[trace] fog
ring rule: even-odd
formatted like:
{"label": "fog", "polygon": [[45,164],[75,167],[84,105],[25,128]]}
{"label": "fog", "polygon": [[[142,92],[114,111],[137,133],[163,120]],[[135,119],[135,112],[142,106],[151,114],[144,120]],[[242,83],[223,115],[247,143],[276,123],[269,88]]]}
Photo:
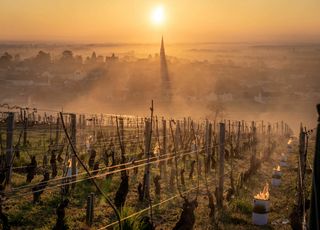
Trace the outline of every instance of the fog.
{"label": "fog", "polygon": [[272,122],[284,120],[296,130],[302,121],[309,129],[314,127],[317,119],[315,106],[320,100],[320,80],[318,76],[320,69],[320,45],[293,44],[289,45],[273,44],[215,44],[166,44],[166,56],[170,82],[170,92],[172,96],[170,100],[164,100],[161,94],[162,81],[160,70],[159,44],[102,44],[98,45],[38,44],[0,44],[0,103],[4,103],[41,108],[61,109],[72,112],[97,113],[115,113],[137,115],[149,115],[150,100],[154,100],[155,113],[160,116],[180,118],[189,116],[197,118],[244,120],[266,120]]}

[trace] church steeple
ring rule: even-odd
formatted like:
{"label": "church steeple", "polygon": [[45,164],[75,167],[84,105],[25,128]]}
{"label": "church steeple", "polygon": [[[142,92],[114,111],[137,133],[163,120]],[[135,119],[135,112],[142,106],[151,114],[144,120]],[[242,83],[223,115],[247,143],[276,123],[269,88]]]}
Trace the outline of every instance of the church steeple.
{"label": "church steeple", "polygon": [[164,42],[163,36],[162,35],[161,44],[160,53],[160,57],[161,73],[162,81],[166,82],[169,81],[169,75],[167,66],[167,62],[165,53]]}
{"label": "church steeple", "polygon": [[169,75],[167,64],[166,56],[165,53],[164,42],[163,35],[161,40],[160,57],[160,67],[162,86],[162,99],[168,102],[171,100],[171,91]]}
{"label": "church steeple", "polygon": [[164,44],[163,35],[161,41],[160,55],[162,58],[164,56],[165,58],[165,51]]}

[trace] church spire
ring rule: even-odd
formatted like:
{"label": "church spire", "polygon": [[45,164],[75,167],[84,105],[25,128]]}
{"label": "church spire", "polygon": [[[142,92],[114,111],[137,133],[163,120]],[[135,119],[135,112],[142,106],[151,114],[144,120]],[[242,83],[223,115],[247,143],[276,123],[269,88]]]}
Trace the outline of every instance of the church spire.
{"label": "church spire", "polygon": [[162,35],[161,44],[160,53],[161,59],[164,55],[165,58],[165,53],[164,42],[163,37]]}
{"label": "church spire", "polygon": [[162,37],[161,41],[160,56],[161,73],[162,80],[166,82],[170,81],[169,80],[169,76],[168,72],[167,63],[165,52],[163,36]]}
{"label": "church spire", "polygon": [[160,56],[160,67],[162,86],[162,97],[165,101],[169,102],[171,98],[171,91],[169,75],[167,63],[165,52],[164,43],[163,35],[161,41]]}

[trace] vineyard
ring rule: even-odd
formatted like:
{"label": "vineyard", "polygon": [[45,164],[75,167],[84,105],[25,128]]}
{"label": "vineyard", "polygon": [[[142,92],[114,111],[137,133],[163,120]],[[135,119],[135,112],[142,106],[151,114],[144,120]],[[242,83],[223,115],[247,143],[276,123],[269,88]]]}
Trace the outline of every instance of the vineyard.
{"label": "vineyard", "polygon": [[[82,114],[32,108],[2,106],[0,121],[1,162],[0,166],[1,194],[1,211],[0,216],[3,229],[179,229],[252,229],[260,228],[252,223],[252,212],[260,214],[269,214],[266,229],[291,229],[290,226],[304,226],[308,217],[306,211],[310,205],[312,158],[308,152],[314,152],[313,129],[309,130],[301,127],[299,139],[293,136],[291,128],[283,121],[271,123],[267,121],[224,120],[193,119],[189,117],[175,119],[156,116],[152,104],[149,117],[107,114]],[[253,200],[270,200],[270,207],[265,210],[253,205]]]}

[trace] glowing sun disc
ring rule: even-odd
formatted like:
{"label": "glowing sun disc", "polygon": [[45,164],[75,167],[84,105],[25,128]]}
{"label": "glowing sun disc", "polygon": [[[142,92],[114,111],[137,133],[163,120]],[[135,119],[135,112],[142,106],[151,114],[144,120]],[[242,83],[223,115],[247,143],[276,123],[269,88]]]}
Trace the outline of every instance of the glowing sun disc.
{"label": "glowing sun disc", "polygon": [[152,22],[155,24],[159,25],[163,23],[165,19],[164,10],[165,9],[161,6],[157,6],[152,12],[151,17]]}

